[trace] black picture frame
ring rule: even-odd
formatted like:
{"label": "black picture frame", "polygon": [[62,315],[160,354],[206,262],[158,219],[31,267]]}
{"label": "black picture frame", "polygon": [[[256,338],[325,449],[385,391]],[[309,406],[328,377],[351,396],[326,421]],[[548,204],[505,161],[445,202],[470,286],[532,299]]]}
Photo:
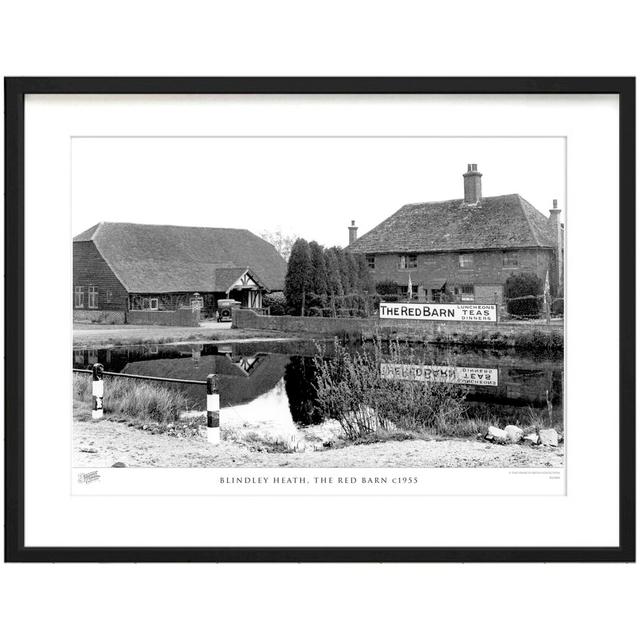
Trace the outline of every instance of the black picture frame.
{"label": "black picture frame", "polygon": [[[629,562],[635,561],[635,168],[635,77],[359,77],[232,77],[206,78],[174,77],[26,77],[5,79],[5,489],[5,561],[12,562]],[[26,94],[230,94],[615,94],[619,97],[620,225],[620,373],[619,524],[619,546],[605,547],[271,547],[171,547],[26,547],[24,537],[25,498],[24,485],[24,268],[24,103]]]}

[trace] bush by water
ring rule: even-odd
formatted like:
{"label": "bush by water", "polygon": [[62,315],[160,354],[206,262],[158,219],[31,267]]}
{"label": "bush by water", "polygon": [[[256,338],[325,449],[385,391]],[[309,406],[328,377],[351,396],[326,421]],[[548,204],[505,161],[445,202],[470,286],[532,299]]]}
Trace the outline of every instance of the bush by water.
{"label": "bush by water", "polygon": [[465,408],[465,392],[460,386],[438,381],[419,381],[386,379],[381,376],[381,364],[407,364],[411,359],[411,355],[401,354],[398,343],[392,343],[389,354],[384,354],[380,342],[376,342],[373,350],[353,353],[336,340],[334,344],[334,356],[330,359],[324,358],[322,349],[316,358],[318,402],[326,415],[338,421],[346,438],[350,440],[356,440],[379,430],[404,430],[431,433],[435,435],[471,435],[463,419]]}

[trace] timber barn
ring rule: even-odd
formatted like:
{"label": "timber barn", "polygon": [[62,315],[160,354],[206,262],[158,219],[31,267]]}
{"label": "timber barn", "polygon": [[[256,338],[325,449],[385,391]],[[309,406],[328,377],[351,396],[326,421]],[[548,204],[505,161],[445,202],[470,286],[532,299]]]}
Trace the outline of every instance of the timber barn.
{"label": "timber barn", "polygon": [[286,262],[271,244],[245,229],[207,228],[101,222],[73,238],[73,296],[74,320],[124,323],[131,312],[159,312],[198,308],[204,316],[215,316],[218,299],[231,298],[240,302],[243,307],[261,308],[264,293],[283,290]]}
{"label": "timber barn", "polygon": [[518,194],[482,197],[481,176],[476,164],[469,164],[467,172],[463,174],[464,198],[444,201],[407,204],[359,239],[354,221],[349,228],[349,250],[365,255],[368,267],[376,283],[385,281],[398,283],[398,295],[415,300],[433,302],[504,303],[504,283],[511,274],[533,272],[544,282],[548,272],[551,294],[557,297],[563,296],[564,227],[558,218],[561,212],[555,199],[548,218]]}

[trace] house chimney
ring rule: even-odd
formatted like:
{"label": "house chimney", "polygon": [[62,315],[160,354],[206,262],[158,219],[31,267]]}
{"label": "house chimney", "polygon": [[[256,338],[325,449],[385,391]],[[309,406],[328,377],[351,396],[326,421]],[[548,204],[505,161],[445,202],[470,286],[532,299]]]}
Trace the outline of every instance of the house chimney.
{"label": "house chimney", "polygon": [[553,208],[549,210],[550,215],[549,224],[550,233],[555,249],[554,255],[555,265],[554,273],[555,287],[555,291],[556,295],[562,295],[563,289],[563,273],[564,267],[563,263],[564,255],[564,230],[560,218],[561,209],[557,207],[557,199],[553,199]]}
{"label": "house chimney", "polygon": [[481,182],[482,174],[477,169],[477,164],[468,164],[467,172],[463,174],[464,182],[464,203],[470,205],[474,205],[478,204],[482,197],[481,186]]}
{"label": "house chimney", "polygon": [[349,244],[351,244],[355,242],[357,238],[357,234],[358,228],[355,224],[355,220],[351,220],[351,226],[347,229],[349,229]]}

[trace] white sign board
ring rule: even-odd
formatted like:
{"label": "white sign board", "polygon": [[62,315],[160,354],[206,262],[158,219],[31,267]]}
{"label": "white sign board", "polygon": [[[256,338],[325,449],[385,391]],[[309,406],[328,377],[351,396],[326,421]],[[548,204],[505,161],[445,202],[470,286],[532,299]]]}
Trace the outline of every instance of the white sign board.
{"label": "white sign board", "polygon": [[444,382],[452,384],[467,384],[479,386],[498,386],[498,368],[461,367],[436,365],[381,363],[381,375],[382,379],[434,382]]}
{"label": "white sign board", "polygon": [[497,305],[489,304],[447,304],[425,303],[391,303],[381,302],[379,318],[448,321],[497,322]]}

